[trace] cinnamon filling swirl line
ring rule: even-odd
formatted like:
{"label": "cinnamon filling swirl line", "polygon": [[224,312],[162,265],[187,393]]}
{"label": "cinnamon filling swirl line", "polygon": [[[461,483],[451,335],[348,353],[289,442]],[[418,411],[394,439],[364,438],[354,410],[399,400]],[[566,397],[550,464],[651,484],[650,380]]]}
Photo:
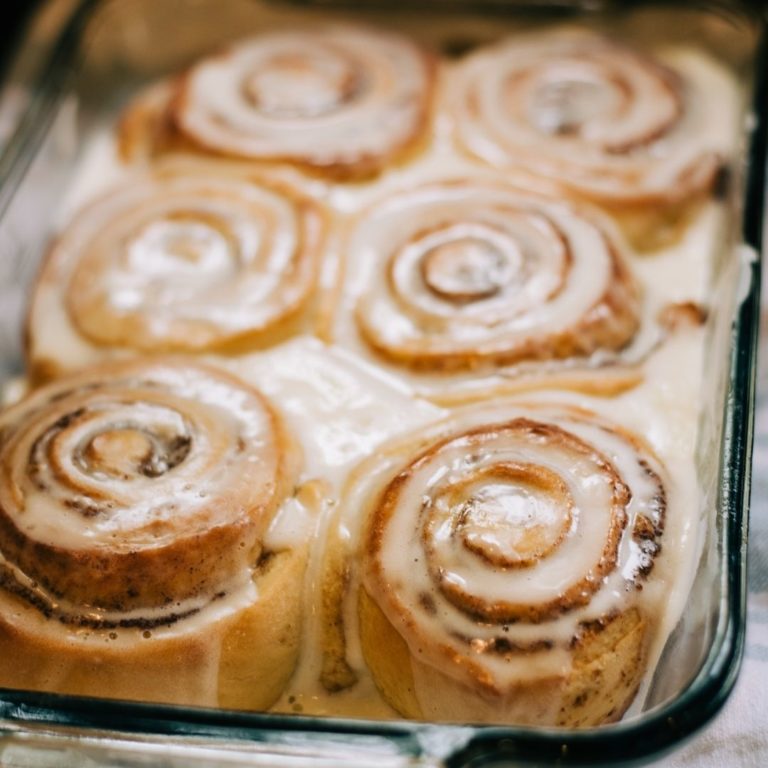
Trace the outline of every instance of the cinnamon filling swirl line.
{"label": "cinnamon filling swirl line", "polygon": [[227,592],[184,599],[156,608],[143,607],[132,610],[107,610],[70,602],[55,596],[0,555],[0,588],[17,597],[47,619],[55,619],[63,625],[99,630],[135,628],[147,631],[158,628],[168,627],[198,614],[213,602],[237,591],[254,592],[248,583],[228,585]]}

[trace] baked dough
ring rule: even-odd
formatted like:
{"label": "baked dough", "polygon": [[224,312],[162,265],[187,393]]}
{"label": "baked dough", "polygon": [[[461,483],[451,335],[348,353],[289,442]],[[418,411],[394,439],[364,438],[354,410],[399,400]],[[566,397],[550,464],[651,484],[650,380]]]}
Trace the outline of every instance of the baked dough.
{"label": "baked dough", "polygon": [[660,549],[669,496],[665,469],[643,441],[592,412],[555,402],[526,401],[457,411],[444,425],[392,448],[382,460],[395,470],[385,470],[383,488],[374,482],[365,510],[367,517],[356,565],[360,570],[357,604],[363,656],[383,697],[405,717],[452,722],[488,722],[583,727],[618,720],[632,701],[645,671],[648,648],[655,631],[659,597],[646,597]]}
{"label": "baked dough", "polygon": [[111,356],[152,352],[244,352],[274,344],[312,323],[313,300],[326,227],[323,207],[287,184],[204,163],[163,163],[103,195],[80,212],[51,247],[33,290],[27,325],[27,353],[34,380],[44,380]]}
{"label": "baked dough", "polygon": [[129,160],[176,151],[265,162],[287,162],[322,175],[340,179],[371,176],[402,159],[426,140],[431,118],[437,61],[408,38],[390,32],[349,25],[330,25],[307,30],[271,31],[238,43],[222,53],[201,60],[179,78],[150,87],[127,111],[121,125],[122,155]]}
{"label": "baked dough", "polygon": [[299,651],[303,575],[307,556],[306,539],[276,551],[265,546],[265,537],[275,515],[289,502],[300,459],[272,407],[258,392],[222,371],[180,361],[142,360],[108,365],[42,388],[0,415],[0,684],[7,687],[140,700],[264,710],[276,700],[293,671]]}

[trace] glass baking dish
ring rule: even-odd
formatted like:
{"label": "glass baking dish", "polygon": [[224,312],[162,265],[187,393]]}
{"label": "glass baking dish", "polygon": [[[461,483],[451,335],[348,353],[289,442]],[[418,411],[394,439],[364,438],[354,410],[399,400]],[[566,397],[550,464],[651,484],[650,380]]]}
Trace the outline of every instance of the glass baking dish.
{"label": "glass baking dish", "polygon": [[46,242],[56,206],[92,133],[114,117],[138,88],[228,41],[258,28],[266,14],[314,18],[342,9],[346,17],[381,20],[425,31],[438,15],[452,42],[463,39],[464,25],[481,15],[486,25],[533,26],[566,19],[600,29],[652,30],[653,39],[692,40],[731,67],[742,81],[746,93],[742,141],[724,197],[730,221],[718,266],[728,290],[715,302],[709,322],[709,377],[699,432],[706,539],[686,610],[656,669],[642,710],[615,724],[582,731],[496,726],[453,726],[399,721],[385,722],[248,713],[131,703],[10,690],[0,691],[0,762],[21,766],[103,765],[442,766],[635,763],[674,748],[717,713],[737,679],[745,621],[745,561],[759,294],[765,154],[765,40],[761,17],[746,5],[704,2],[671,8],[662,4],[574,2],[433,2],[410,9],[406,3],[278,2],[243,0],[67,0],[46,5],[33,22],[8,72],[2,99],[11,91],[24,108],[0,158],[0,383],[22,373],[22,326],[26,291]]}

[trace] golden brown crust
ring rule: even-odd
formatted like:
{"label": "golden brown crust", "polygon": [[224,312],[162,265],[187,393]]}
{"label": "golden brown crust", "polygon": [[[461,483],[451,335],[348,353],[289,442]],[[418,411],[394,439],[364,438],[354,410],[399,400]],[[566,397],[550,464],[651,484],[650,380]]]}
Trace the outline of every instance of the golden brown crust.
{"label": "golden brown crust", "polygon": [[301,648],[302,617],[304,609],[301,586],[308,556],[307,545],[275,553],[262,569],[257,569],[254,581],[259,597],[251,607],[241,612],[228,627],[223,637],[219,664],[217,706],[238,709],[267,709],[279,698],[289,681],[297,664]]}
{"label": "golden brown crust", "polygon": [[359,627],[362,650],[378,689],[388,704],[405,717],[416,719],[425,719],[416,695],[415,684],[411,667],[411,655],[406,643],[364,588],[359,590],[358,603]]}
{"label": "golden brown crust", "polygon": [[350,585],[350,567],[339,541],[330,541],[326,547],[320,606],[321,624],[320,650],[322,661],[320,681],[325,690],[332,693],[346,689],[354,685],[358,680],[358,674],[352,669],[346,657],[346,630],[343,603]]}
{"label": "golden brown crust", "polygon": [[563,703],[556,724],[567,727],[588,727],[619,720],[631,704],[645,671],[649,622],[638,610],[633,609],[625,613],[614,616],[605,621],[593,624],[584,628],[574,650],[574,664],[563,695]]}
{"label": "golden brown crust", "polygon": [[674,332],[679,329],[684,328],[696,328],[704,325],[708,315],[708,310],[700,304],[688,301],[670,304],[662,308],[659,314],[658,320],[661,326],[665,328],[668,332]]}
{"label": "golden brown crust", "polygon": [[[438,681],[430,696],[457,696],[477,703],[478,711],[487,706],[496,707],[499,721],[505,720],[501,710],[509,699],[530,713],[530,719],[520,719],[520,724],[543,724],[538,718],[540,702],[556,698],[559,704],[550,724],[564,727],[581,728],[592,727],[619,720],[632,702],[644,673],[648,631],[647,622],[635,609],[584,629],[575,645],[571,670],[558,679],[540,679],[528,684],[518,684],[503,697],[486,698],[482,691],[465,686],[457,686],[449,679]],[[388,704],[404,717],[421,720],[425,719],[417,694],[413,667],[425,668],[423,662],[411,655],[407,644],[365,589],[360,589],[358,607],[362,648],[377,687]],[[432,667],[421,671],[434,682],[438,674]]]}
{"label": "golden brown crust", "polygon": [[52,620],[42,625],[36,616],[28,623],[8,619],[14,615],[23,617],[31,610],[25,603],[5,593],[0,598],[0,679],[5,688],[152,702],[256,710],[268,709],[283,691],[298,661],[302,605],[300,585],[306,564],[306,547],[276,554],[268,574],[255,573],[254,583],[260,598],[195,627],[193,620],[179,624],[171,631],[135,629],[73,630]]}
{"label": "golden brown crust", "polygon": [[141,160],[151,160],[183,145],[173,125],[171,105],[173,95],[178,87],[178,79],[172,79],[151,85],[141,92],[129,105],[120,117],[117,132],[118,153],[123,161],[131,163]]}

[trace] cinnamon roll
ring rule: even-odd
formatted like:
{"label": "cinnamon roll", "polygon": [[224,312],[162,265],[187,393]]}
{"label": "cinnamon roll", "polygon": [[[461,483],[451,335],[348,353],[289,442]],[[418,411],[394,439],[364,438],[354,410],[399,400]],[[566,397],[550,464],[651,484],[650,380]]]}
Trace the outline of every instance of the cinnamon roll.
{"label": "cinnamon roll", "polygon": [[277,342],[310,318],[325,224],[320,206],[289,186],[234,173],[212,175],[206,166],[164,165],[105,194],[78,214],[51,248],[33,292],[28,320],[28,355],[34,375],[41,379],[83,366],[106,355],[142,352],[242,352]]}
{"label": "cinnamon roll", "polygon": [[101,367],[41,388],[0,415],[0,686],[141,700],[256,709],[271,706],[292,673],[298,653],[301,616],[301,586],[307,551],[306,541],[297,536],[293,547],[269,547],[270,527],[278,514],[288,514],[297,500],[290,498],[299,458],[269,403],[256,391],[223,371],[182,362],[141,360]]}
{"label": "cinnamon roll", "polygon": [[660,460],[643,440],[596,414],[572,405],[543,402],[488,406],[458,415],[448,426],[415,439],[408,450],[390,452],[377,491],[370,494],[360,556],[359,625],[363,653],[383,697],[404,716],[447,721],[589,726],[618,719],[633,699],[645,669],[648,648],[664,597],[663,585],[654,582],[654,563],[660,554],[670,484]]}
{"label": "cinnamon roll", "polygon": [[252,160],[286,162],[336,177],[372,175],[405,154],[425,138],[431,114],[435,74],[434,59],[410,40],[392,32],[338,24],[311,30],[271,31],[237,44],[224,52],[201,60],[176,81],[150,89],[130,107],[121,124],[121,145],[126,158],[176,148]]}
{"label": "cinnamon roll", "polygon": [[[597,216],[568,203],[486,180],[468,179],[435,183],[406,191],[377,205],[357,226],[346,249],[348,291],[355,293],[353,313],[360,339],[379,359],[415,373],[492,374],[504,367],[535,363],[587,361],[594,355],[617,353],[631,342],[640,324],[640,290],[610,229]],[[336,323],[337,338],[344,341],[348,323],[342,311]]]}
{"label": "cinnamon roll", "polygon": [[716,135],[718,101],[706,98],[715,77],[681,57],[677,68],[592,33],[559,33],[509,39],[470,56],[454,75],[451,104],[458,140],[468,152],[495,167],[518,168],[553,182],[560,189],[601,204],[624,216],[626,228],[637,244],[656,247],[680,231],[679,220],[692,201],[701,199],[712,190],[722,164],[723,137]]}

